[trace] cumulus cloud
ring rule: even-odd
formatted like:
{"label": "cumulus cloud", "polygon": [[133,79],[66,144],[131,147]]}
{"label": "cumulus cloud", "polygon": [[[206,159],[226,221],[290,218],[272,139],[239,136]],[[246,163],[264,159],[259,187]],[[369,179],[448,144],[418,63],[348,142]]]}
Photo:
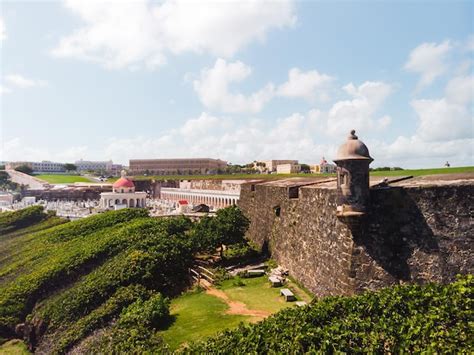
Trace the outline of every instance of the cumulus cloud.
{"label": "cumulus cloud", "polygon": [[435,43],[423,43],[411,51],[408,60],[405,64],[404,68],[409,71],[417,73],[420,75],[420,79],[417,88],[420,89],[429,85],[437,78],[441,75],[444,74],[447,68],[446,61],[446,57],[453,47],[450,41],[447,40],[439,44]]}
{"label": "cumulus cloud", "polygon": [[367,81],[357,87],[352,83],[343,87],[343,90],[353,98],[349,100],[342,100],[334,103],[327,114],[326,131],[330,136],[337,137],[347,133],[353,128],[358,130],[367,131],[373,130],[377,131],[385,128],[390,124],[391,120],[390,116],[386,115],[379,117],[376,116],[377,112],[381,109],[383,104],[392,91],[392,87],[388,84],[381,82],[371,82]]}
{"label": "cumulus cloud", "polygon": [[334,78],[326,74],[322,74],[315,70],[304,72],[297,68],[292,68],[289,72],[288,77],[288,81],[277,87],[277,95],[286,97],[299,98],[303,98],[309,101],[313,101],[316,97],[322,101],[326,101],[329,100],[327,91],[329,86],[334,80]]}
{"label": "cumulus cloud", "polygon": [[205,68],[201,71],[199,79],[193,81],[194,88],[200,100],[206,108],[228,113],[256,113],[261,111],[268,102],[276,96],[292,98],[303,98],[309,101],[313,101],[318,98],[321,101],[328,101],[330,97],[328,93],[331,85],[335,79],[327,74],[322,74],[315,70],[304,72],[297,68],[290,69],[288,76],[288,81],[276,87],[273,83],[267,83],[265,86],[251,94],[245,95],[239,92],[232,92],[229,86],[243,81],[249,77],[252,72],[252,68],[245,64],[239,61],[233,62],[228,62],[224,59],[218,58],[212,68]]}
{"label": "cumulus cloud", "polygon": [[47,82],[43,80],[31,79],[25,77],[19,74],[8,74],[10,75],[6,75],[4,80],[11,86],[23,89],[35,87],[39,87],[46,86]]}
{"label": "cumulus cloud", "polygon": [[251,68],[240,61],[228,63],[223,59],[218,58],[213,67],[203,69],[199,79],[194,81],[194,88],[198,95],[201,102],[208,108],[230,113],[241,113],[246,112],[255,113],[261,111],[264,106],[274,96],[274,85],[268,84],[263,88],[249,95],[244,95],[237,92],[231,92],[229,88],[230,84],[240,82],[249,76],[251,72]]}
{"label": "cumulus cloud", "polygon": [[154,68],[165,63],[170,53],[175,55],[187,52],[202,53],[206,52],[217,56],[230,57],[250,43],[264,40],[270,30],[292,26],[296,20],[294,0],[283,0],[276,2],[254,0],[241,2],[221,1],[201,1],[191,2],[183,0],[166,0],[159,4],[154,3],[149,0],[139,0],[122,2],[66,0],[66,8],[81,18],[84,24],[73,33],[61,38],[59,44],[52,52],[55,56],[76,58],[97,62],[109,68],[121,68],[140,65],[144,65],[149,68]]}
{"label": "cumulus cloud", "polygon": [[2,17],[0,17],[0,44],[7,38],[5,25]]}
{"label": "cumulus cloud", "polygon": [[[270,122],[260,119],[236,119],[214,116],[204,112],[198,117],[189,119],[181,127],[164,133],[160,136],[155,138],[136,137],[125,139],[116,138],[111,139],[105,151],[106,155],[118,160],[122,156],[133,158],[180,157],[202,157],[204,151],[206,156],[224,159],[234,163],[243,163],[259,159],[294,158],[312,162],[318,161],[321,156],[335,151],[335,147],[318,142],[315,136],[314,123],[309,114],[296,113],[289,116],[278,119],[274,122]],[[206,134],[193,134],[188,130],[198,128],[202,130],[206,129]]]}
{"label": "cumulus cloud", "polygon": [[2,140],[0,146],[0,160],[5,161],[37,161],[48,160],[62,162],[73,162],[81,158],[88,156],[92,158],[88,146],[74,146],[64,150],[58,150],[46,149],[38,145],[32,146],[26,141],[18,136],[14,138]]}
{"label": "cumulus cloud", "polygon": [[11,92],[12,91],[8,88],[2,85],[0,85],[0,95],[3,95]]}
{"label": "cumulus cloud", "polygon": [[472,111],[474,76],[457,76],[448,81],[442,98],[412,100],[411,105],[416,115],[418,121],[417,128],[413,135],[400,136],[391,143],[376,143],[375,147],[378,153],[385,161],[407,166],[442,166],[446,160],[457,166],[474,164],[474,119]]}
{"label": "cumulus cloud", "polygon": [[452,78],[447,84],[445,90],[445,97],[438,99],[431,99],[413,100],[411,104],[419,119],[419,124],[417,132],[417,136],[427,142],[438,141],[447,141],[474,137],[474,119],[471,105],[474,100],[474,76],[461,76]]}

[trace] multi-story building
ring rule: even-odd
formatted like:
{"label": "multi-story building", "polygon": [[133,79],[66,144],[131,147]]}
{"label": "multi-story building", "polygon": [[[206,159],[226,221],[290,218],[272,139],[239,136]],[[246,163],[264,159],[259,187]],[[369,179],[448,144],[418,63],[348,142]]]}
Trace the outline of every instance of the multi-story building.
{"label": "multi-story building", "polygon": [[277,166],[280,165],[289,164],[294,165],[298,165],[298,160],[270,160],[266,161],[254,161],[253,164],[253,168],[261,172],[262,173],[272,173],[277,171]]}
{"label": "multi-story building", "polygon": [[81,159],[81,160],[75,162],[76,167],[78,172],[90,171],[95,172],[112,172],[114,163],[111,160],[107,161],[86,161]]}
{"label": "multi-story building", "polygon": [[6,166],[6,170],[13,170],[21,166],[27,166],[31,168],[35,173],[61,173],[66,171],[63,163],[53,162],[49,161],[33,162],[18,161],[20,162],[9,162]]}
{"label": "multi-story building", "polygon": [[292,164],[288,163],[290,164],[281,164],[277,165],[276,170],[277,174],[286,174],[299,173],[301,170],[301,166],[297,164]]}
{"label": "multi-story building", "polygon": [[129,172],[134,175],[145,174],[161,175],[202,174],[208,174],[217,173],[219,170],[227,167],[227,162],[219,159],[203,158],[185,158],[183,159],[138,159],[130,160]]}
{"label": "multi-story building", "polygon": [[318,165],[315,165],[311,166],[311,173],[318,174],[326,174],[335,173],[336,171],[336,166],[337,165],[328,163],[326,159],[323,157]]}

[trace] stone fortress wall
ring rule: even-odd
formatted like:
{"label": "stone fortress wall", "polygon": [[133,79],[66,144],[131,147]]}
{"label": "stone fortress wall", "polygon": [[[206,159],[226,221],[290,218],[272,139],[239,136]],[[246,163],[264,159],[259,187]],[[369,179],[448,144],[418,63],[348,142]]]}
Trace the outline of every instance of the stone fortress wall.
{"label": "stone fortress wall", "polygon": [[447,282],[454,280],[456,274],[474,273],[473,233],[474,211],[474,175],[462,178],[445,176],[437,181],[426,178],[411,179],[381,187],[372,182],[370,192],[370,205],[368,214],[355,223],[350,224],[336,216],[336,182],[322,179],[295,179],[247,184],[242,187],[239,205],[251,221],[248,237],[262,248],[267,249],[280,265],[286,267],[295,278],[317,296],[338,295],[349,295],[407,282],[425,283],[430,281]]}

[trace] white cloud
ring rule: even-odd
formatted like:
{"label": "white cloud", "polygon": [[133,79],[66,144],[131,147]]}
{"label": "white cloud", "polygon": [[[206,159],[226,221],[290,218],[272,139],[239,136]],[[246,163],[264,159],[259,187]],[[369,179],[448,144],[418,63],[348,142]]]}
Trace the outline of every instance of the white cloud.
{"label": "white cloud", "polygon": [[312,101],[317,98],[321,101],[326,101],[330,99],[328,93],[330,85],[334,80],[331,76],[319,73],[315,70],[304,72],[297,68],[292,68],[288,74],[289,80],[276,88],[272,82],[268,83],[262,88],[248,95],[245,95],[239,92],[232,92],[230,89],[231,84],[235,84],[241,82],[246,79],[252,74],[252,68],[239,61],[233,62],[229,62],[219,57],[212,68],[205,68],[201,71],[199,79],[193,81],[194,88],[198,95],[200,100],[206,108],[220,111],[228,113],[256,113],[261,111],[268,102],[276,96],[295,98],[299,97]]}
{"label": "white cloud", "polygon": [[90,154],[87,146],[74,146],[64,150],[51,150],[38,146],[31,146],[22,138],[17,137],[1,141],[0,148],[0,161],[37,161],[48,160],[62,162],[73,162],[81,158],[88,156],[92,158]]}
{"label": "white cloud", "polygon": [[381,108],[383,104],[392,91],[391,85],[381,82],[365,82],[357,87],[352,83],[343,87],[343,90],[353,98],[350,100],[342,100],[334,103],[327,114],[326,132],[333,137],[338,137],[343,136],[352,129],[360,131],[380,130],[385,128],[390,124],[391,120],[390,116],[386,115],[377,119],[376,114]]}
{"label": "white cloud", "polygon": [[391,166],[399,166],[407,168],[424,168],[443,167],[445,162],[449,161],[452,166],[472,166],[474,163],[474,139],[470,138],[433,142],[426,141],[416,135],[407,137],[405,136],[400,136],[391,143],[383,142],[370,142],[369,146],[372,156],[375,157],[376,166],[388,165]]}
{"label": "white cloud", "polygon": [[5,76],[5,81],[11,86],[12,86],[23,89],[28,88],[35,87],[39,87],[46,86],[47,82],[43,80],[31,79],[25,77],[19,74],[11,74]]}
{"label": "white cloud", "polygon": [[297,68],[292,68],[289,72],[289,77],[288,81],[280,85],[277,90],[277,94],[280,96],[289,97],[296,97],[303,98],[309,101],[313,101],[316,97],[322,101],[327,101],[329,98],[327,92],[328,86],[335,80],[330,75],[322,74],[315,70],[304,72]]}
{"label": "white cloud", "polygon": [[295,8],[293,0],[269,1],[201,1],[191,2],[183,0],[166,0],[160,4],[145,0],[121,2],[66,0],[66,7],[81,18],[85,24],[72,34],[62,38],[52,53],[59,57],[70,57],[97,62],[109,68],[120,68],[144,65],[149,68],[154,68],[166,62],[167,55],[189,52],[200,53],[207,52],[218,56],[231,57],[242,48],[254,41],[263,41],[270,29],[291,27],[296,21]]}
{"label": "white cloud", "polygon": [[453,47],[450,42],[447,40],[439,44],[433,43],[423,43],[411,51],[409,58],[404,67],[407,70],[420,74],[421,76],[420,80],[418,84],[418,90],[431,84],[434,80],[445,72],[447,68],[445,61],[447,55]]}
{"label": "white cloud", "polygon": [[208,108],[230,113],[239,113],[248,112],[255,113],[261,111],[264,106],[274,96],[274,85],[268,84],[263,88],[247,96],[240,93],[234,93],[229,91],[229,84],[240,82],[249,76],[251,72],[251,68],[240,61],[228,63],[223,59],[218,58],[213,67],[203,69],[199,79],[194,81],[194,88],[203,104]]}
{"label": "white cloud", "polygon": [[[114,160],[122,160],[124,158],[183,157],[198,157],[207,156],[224,159],[234,163],[241,163],[253,161],[254,159],[291,158],[301,159],[305,161],[314,162],[318,161],[322,155],[329,155],[335,152],[335,146],[321,144],[314,136],[314,123],[310,114],[304,115],[297,113],[277,120],[273,123],[258,119],[236,119],[224,118],[202,113],[199,117],[188,120],[180,127],[155,138],[136,137],[127,139],[111,139],[105,151],[107,156],[113,157]],[[190,129],[195,129],[207,133],[190,135]]]}
{"label": "white cloud", "polygon": [[417,131],[412,135],[400,136],[392,143],[375,142],[373,151],[388,165],[394,165],[410,167],[442,167],[446,160],[455,166],[465,166],[474,164],[474,119],[472,111],[473,93],[473,86],[474,78],[470,76],[459,76],[451,79],[447,84],[445,90],[445,96],[437,99],[420,99],[411,101],[411,105],[415,112],[418,120]]}
{"label": "white cloud", "polygon": [[470,102],[474,101],[474,76],[470,75],[471,76],[461,76],[455,77],[449,81],[446,87],[445,91],[447,99],[450,103],[466,104]]}
{"label": "white cloud", "polygon": [[0,46],[2,42],[7,38],[5,25],[4,21],[2,17],[0,17]]}
{"label": "white cloud", "polygon": [[0,95],[3,95],[11,92],[12,91],[8,88],[2,85],[0,85]]}
{"label": "white cloud", "polygon": [[443,141],[473,137],[473,118],[467,107],[454,103],[449,102],[446,98],[436,100],[430,100],[426,99],[420,100],[414,100],[411,104],[418,116],[419,120],[419,126],[417,131],[417,135],[426,142],[439,141]]}

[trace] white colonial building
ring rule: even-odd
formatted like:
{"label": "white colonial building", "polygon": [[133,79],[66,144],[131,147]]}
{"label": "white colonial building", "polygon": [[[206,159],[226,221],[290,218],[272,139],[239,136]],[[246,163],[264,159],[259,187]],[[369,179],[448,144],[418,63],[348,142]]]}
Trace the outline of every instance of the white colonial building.
{"label": "white colonial building", "polygon": [[106,209],[120,209],[129,207],[134,208],[142,208],[146,207],[146,192],[136,192],[134,183],[126,177],[125,171],[122,171],[122,175],[113,185],[113,192],[105,192],[101,193],[100,207]]}

